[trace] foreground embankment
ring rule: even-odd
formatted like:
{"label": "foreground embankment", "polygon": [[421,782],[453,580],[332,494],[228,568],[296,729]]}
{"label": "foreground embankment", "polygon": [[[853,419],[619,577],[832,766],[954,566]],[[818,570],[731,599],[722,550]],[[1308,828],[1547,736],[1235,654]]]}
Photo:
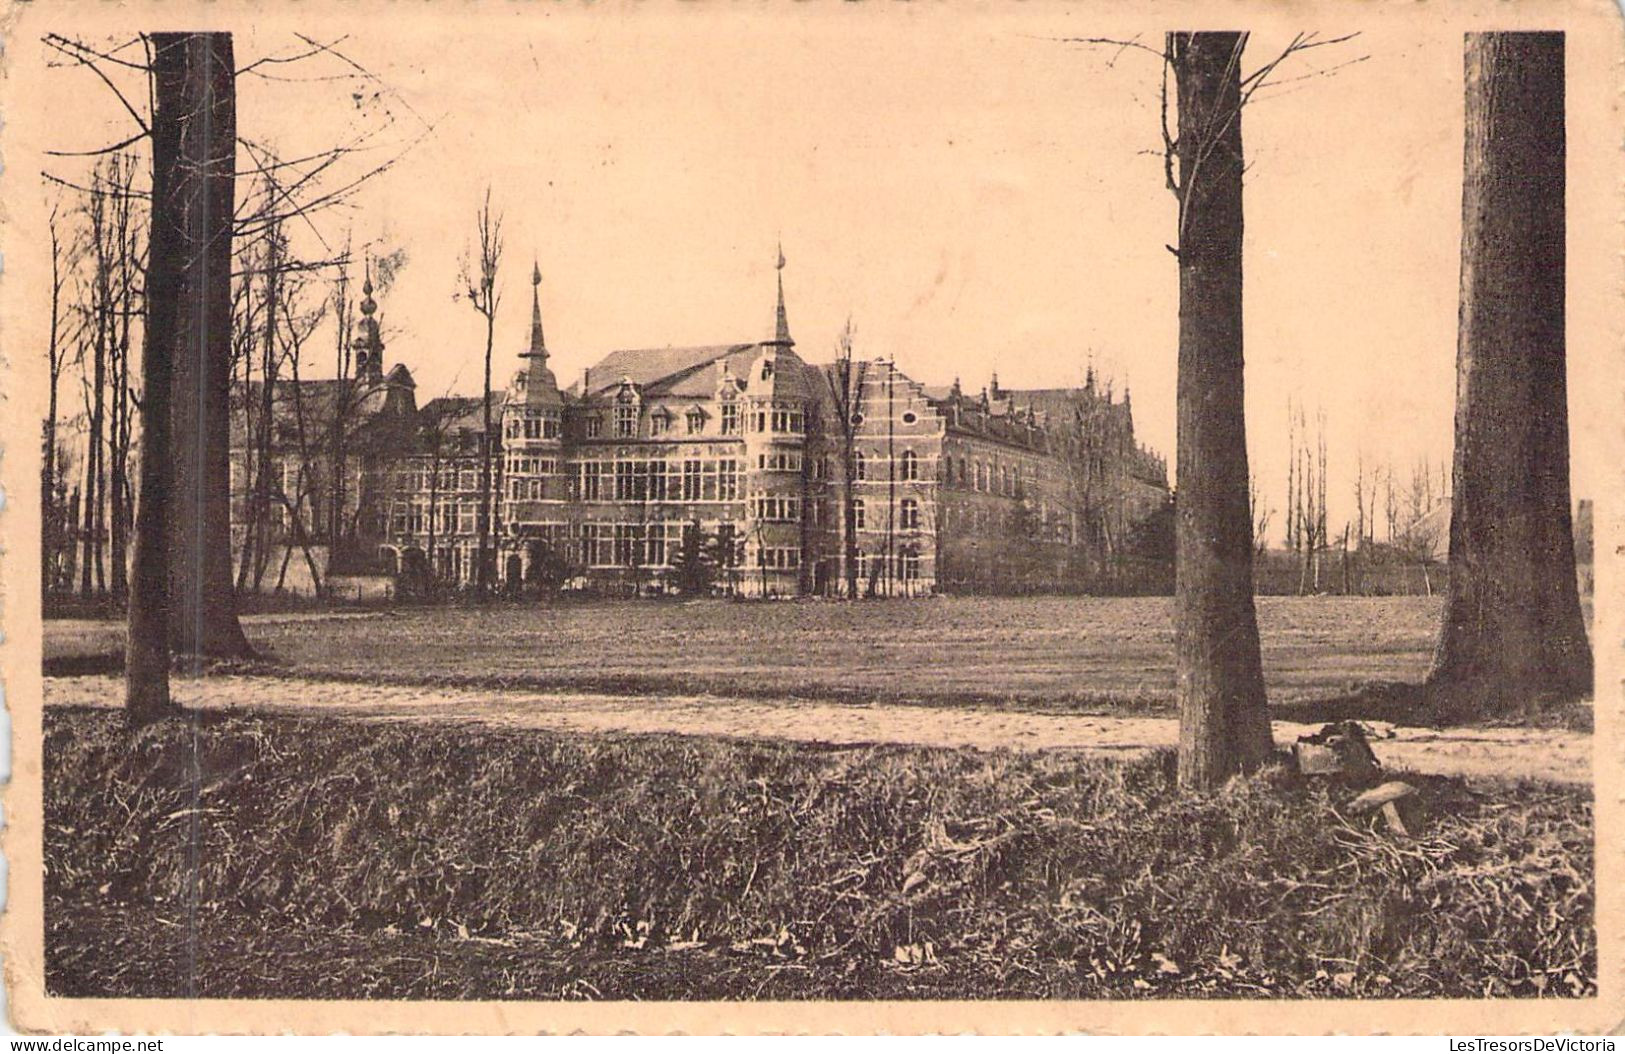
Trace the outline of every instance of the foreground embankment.
{"label": "foreground embankment", "polygon": [[903,747],[828,748],[665,736],[593,736],[427,723],[372,723],[286,715],[202,715],[129,735],[113,710],[49,707],[46,718],[47,979],[55,994],[445,998],[661,998],[1289,996],[1576,996],[1596,991],[1591,795],[1582,787],[1418,777],[1430,818],[1416,839],[1402,839],[1345,813],[1351,791],[1307,783],[1279,768],[1201,800],[1176,793],[1166,752],[1135,759]]}

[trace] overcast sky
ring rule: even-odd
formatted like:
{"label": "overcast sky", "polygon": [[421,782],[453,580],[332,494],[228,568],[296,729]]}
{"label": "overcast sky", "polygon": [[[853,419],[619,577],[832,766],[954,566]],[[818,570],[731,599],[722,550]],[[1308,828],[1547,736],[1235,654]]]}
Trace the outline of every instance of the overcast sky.
{"label": "overcast sky", "polygon": [[[479,389],[482,320],[452,294],[485,186],[506,218],[496,376],[516,370],[527,338],[532,257],[540,261],[545,329],[563,383],[613,348],[757,340],[771,335],[775,249],[782,237],[790,326],[804,358],[825,360],[850,315],[861,356],[890,356],[919,380],[979,389],[994,370],[1009,388],[1078,384],[1089,361],[1132,393],[1140,438],[1173,458],[1177,301],[1173,198],[1162,184],[1154,55],[1055,42],[1054,37],[1140,34],[1156,46],[1161,26],[1092,22],[1084,6],[1003,7],[951,18],[943,8],[878,8],[821,18],[811,8],[651,10],[490,7],[452,32],[430,32],[428,7],[305,28],[373,71],[395,94],[357,103],[369,84],[350,77],[294,83],[242,77],[238,127],[295,155],[391,113],[390,143],[410,138],[425,120],[435,129],[356,199],[356,208],[320,218],[325,237],[405,250],[409,260],[380,304],[389,342],[385,361],[411,367],[423,398]],[[1246,350],[1251,458],[1272,505],[1284,506],[1286,399],[1294,396],[1327,413],[1334,532],[1353,511],[1352,470],[1358,451],[1371,463],[1449,459],[1453,395],[1461,169],[1461,28],[1436,20],[1403,31],[1351,24],[1318,26],[1326,36],[1364,28],[1357,41],[1307,54],[1279,71],[1281,81],[1365,56],[1365,61],[1263,92],[1246,112]],[[238,29],[238,63],[298,50],[289,28]],[[1575,386],[1609,383],[1594,338],[1570,343]],[[1256,19],[1245,70],[1273,58],[1294,28]],[[287,77],[351,73],[320,59],[266,69]],[[95,145],[90,124],[62,130],[65,148]],[[85,75],[60,70],[54,81],[89,99]],[[1582,494],[1595,470],[1582,448],[1575,465]]]}

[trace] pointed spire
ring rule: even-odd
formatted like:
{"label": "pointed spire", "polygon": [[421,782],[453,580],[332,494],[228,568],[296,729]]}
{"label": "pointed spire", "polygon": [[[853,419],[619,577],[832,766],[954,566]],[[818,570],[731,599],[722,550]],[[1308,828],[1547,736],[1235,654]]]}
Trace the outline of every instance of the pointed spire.
{"label": "pointed spire", "polygon": [[785,302],[782,272],[786,263],[781,241],[778,247],[776,267],[777,273],[777,297],[776,320],[774,343],[789,347],[794,344],[789,332]]}
{"label": "pointed spire", "polygon": [[539,299],[539,287],[541,280],[539,263],[533,262],[533,307],[529,350],[521,356],[526,358],[537,357],[545,361],[548,353],[545,345]]}
{"label": "pointed spire", "polygon": [[371,317],[374,313],[377,305],[372,296],[374,289],[371,279],[370,253],[366,256],[363,290],[363,299],[360,306],[363,315]]}
{"label": "pointed spire", "polygon": [[374,381],[382,376],[382,355],[384,347],[379,330],[379,322],[374,316],[378,306],[373,297],[374,287],[371,280],[370,252],[366,258],[364,283],[362,288],[363,298],[359,305],[361,314],[352,343],[356,376]]}

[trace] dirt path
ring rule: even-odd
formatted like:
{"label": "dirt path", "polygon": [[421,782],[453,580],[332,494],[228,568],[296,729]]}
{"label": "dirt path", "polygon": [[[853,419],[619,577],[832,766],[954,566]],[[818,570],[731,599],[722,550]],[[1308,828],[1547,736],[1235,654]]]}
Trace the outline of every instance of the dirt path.
{"label": "dirt path", "polygon": [[[336,714],[371,720],[463,721],[498,727],[598,733],[666,733],[848,745],[876,743],[985,749],[1133,752],[1176,745],[1178,724],[1174,718],[1053,715],[966,708],[748,701],[702,696],[641,697],[386,686],[259,677],[218,676],[174,681],[171,690],[182,705],[207,709]],[[1509,728],[1432,729],[1400,727],[1373,746],[1386,768],[1435,774],[1527,778],[1586,785],[1591,782],[1591,735],[1561,730]],[[46,705],[118,705],[122,695],[121,678],[89,676],[45,679]],[[1276,742],[1287,743],[1318,726],[1275,721]]]}

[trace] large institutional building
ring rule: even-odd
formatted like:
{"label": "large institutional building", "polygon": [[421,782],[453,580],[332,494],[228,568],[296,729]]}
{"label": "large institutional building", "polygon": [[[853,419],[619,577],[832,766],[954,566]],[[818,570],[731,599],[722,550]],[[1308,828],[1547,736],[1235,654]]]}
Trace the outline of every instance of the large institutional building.
{"label": "large institutional building", "polygon": [[[920,384],[886,361],[804,362],[796,353],[785,310],[781,260],[773,336],[757,342],[612,352],[564,388],[550,367],[536,275],[526,364],[490,407],[494,501],[487,555],[489,580],[506,591],[565,584],[616,592],[659,592],[702,580],[713,590],[750,595],[923,595],[931,592],[1146,588],[1147,568],[1163,567],[1170,500],[1164,460],[1135,441],[1130,398],[1097,390],[1092,370],[1082,389],[1007,390],[993,382],[976,394]],[[370,579],[413,590],[430,582],[465,586],[476,577],[482,516],[481,453],[487,441],[480,397],[439,399],[417,406],[411,373],[401,364],[386,372],[370,282],[360,307],[352,381],[279,381],[269,402],[259,386],[243,388],[232,458],[238,563],[261,588],[333,588]]]}

